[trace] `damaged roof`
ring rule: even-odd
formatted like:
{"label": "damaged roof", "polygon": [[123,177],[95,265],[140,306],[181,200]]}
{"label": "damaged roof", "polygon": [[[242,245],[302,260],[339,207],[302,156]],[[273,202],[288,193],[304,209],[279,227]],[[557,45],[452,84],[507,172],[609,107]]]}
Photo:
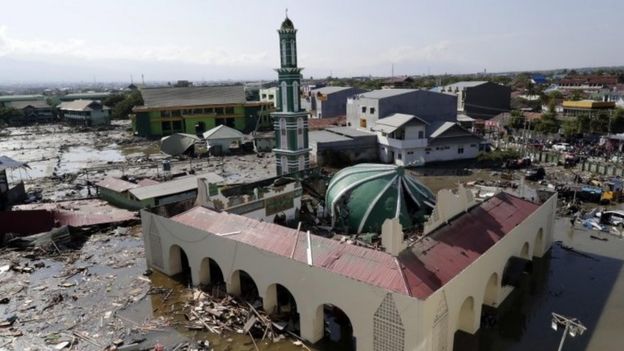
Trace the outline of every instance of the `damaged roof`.
{"label": "damaged roof", "polygon": [[[448,224],[438,229],[421,241],[404,251],[397,257],[385,252],[352,245],[315,235],[311,235],[312,261],[314,266],[390,291],[421,299],[425,299],[468,266],[525,219],[539,208],[539,205],[506,193],[500,193],[474,207]],[[225,212],[217,212],[201,207],[197,207],[171,218],[171,220],[215,235],[227,234],[226,238],[240,242],[277,255],[288,257],[300,262],[307,263],[306,250],[307,246],[305,233],[289,228]]]}
{"label": "damaged roof", "polygon": [[0,156],[0,171],[2,171],[8,169],[27,168],[31,168],[24,162],[17,161],[7,156]]}
{"label": "damaged roof", "polygon": [[214,173],[204,173],[206,174],[193,175],[173,180],[152,185],[148,185],[130,189],[130,193],[136,197],[140,201],[148,199],[171,195],[193,190],[198,188],[197,181],[198,178],[206,178],[209,183],[221,183],[225,180],[220,176]]}
{"label": "damaged roof", "polygon": [[128,182],[124,180],[118,178],[110,177],[105,177],[105,178],[95,184],[95,185],[99,187],[104,188],[118,192],[124,192],[131,189],[138,187],[139,185],[134,183]]}

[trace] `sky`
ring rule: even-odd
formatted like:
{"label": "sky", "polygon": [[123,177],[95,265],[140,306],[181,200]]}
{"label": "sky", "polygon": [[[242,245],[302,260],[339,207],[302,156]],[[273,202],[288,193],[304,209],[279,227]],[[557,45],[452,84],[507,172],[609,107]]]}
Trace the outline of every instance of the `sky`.
{"label": "sky", "polygon": [[377,0],[313,0],[226,0],[0,0],[0,83],[65,81],[83,82],[130,81],[132,75],[136,83],[143,74],[146,81],[274,80],[277,76],[273,69],[279,65],[278,28],[285,15],[285,9],[298,30],[298,61],[305,77],[391,76],[393,69],[395,75],[522,71],[561,68],[624,65],[624,25],[622,21],[624,0],[454,0]]}

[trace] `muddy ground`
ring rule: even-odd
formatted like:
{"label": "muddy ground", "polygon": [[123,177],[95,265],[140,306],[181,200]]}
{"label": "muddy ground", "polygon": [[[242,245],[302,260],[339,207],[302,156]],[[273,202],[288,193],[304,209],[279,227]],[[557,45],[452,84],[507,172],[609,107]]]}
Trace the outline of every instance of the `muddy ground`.
{"label": "muddy ground", "polygon": [[172,161],[172,175],[193,170],[199,173],[214,172],[225,178],[228,183],[248,182],[268,177],[275,176],[274,157],[270,153],[260,157],[253,154],[193,159],[179,159],[160,153],[158,141],[134,137],[131,132],[129,121],[114,121],[111,127],[104,130],[82,130],[60,124],[7,128],[0,135],[0,154],[8,156],[16,160],[28,163],[30,169],[21,169],[8,172],[9,182],[24,179],[27,191],[40,193],[43,200],[55,201],[84,198],[95,195],[95,189],[86,185],[97,182],[106,176],[120,177],[126,175],[140,178],[159,178],[162,174],[162,160]]}

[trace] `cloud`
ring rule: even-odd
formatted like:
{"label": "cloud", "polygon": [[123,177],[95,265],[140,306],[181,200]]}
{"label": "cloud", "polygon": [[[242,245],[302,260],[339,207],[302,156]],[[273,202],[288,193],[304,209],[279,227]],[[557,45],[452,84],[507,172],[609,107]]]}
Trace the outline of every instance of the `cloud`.
{"label": "cloud", "polygon": [[403,46],[392,48],[386,51],[382,57],[385,61],[398,63],[403,62],[428,61],[441,60],[441,59],[445,60],[450,58],[451,41],[446,40],[420,47],[408,46]]}
{"label": "cloud", "polygon": [[160,45],[156,47],[126,46],[117,44],[107,45],[89,42],[78,39],[68,39],[55,41],[45,40],[29,40],[13,38],[9,35],[6,26],[0,26],[0,56],[33,60],[37,59],[54,60],[64,60],[69,59],[107,61],[114,60],[123,60],[153,62],[174,62],[206,65],[251,67],[256,66],[265,66],[270,58],[266,51],[252,52],[234,52],[221,48],[209,50],[192,47],[184,47],[172,45]]}

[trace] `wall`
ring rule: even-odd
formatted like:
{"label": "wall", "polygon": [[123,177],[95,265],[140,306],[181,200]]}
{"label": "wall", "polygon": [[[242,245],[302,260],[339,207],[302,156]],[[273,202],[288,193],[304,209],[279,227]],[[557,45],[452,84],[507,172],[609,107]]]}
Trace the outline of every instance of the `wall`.
{"label": "wall", "polygon": [[[456,141],[451,140],[432,143],[427,147],[425,154],[425,162],[431,162],[446,161],[464,159],[469,159],[476,158],[479,153],[479,142],[475,141],[471,142],[467,141]],[[464,148],[463,154],[458,153],[459,146]]]}
{"label": "wall", "polygon": [[[454,334],[458,327],[458,323],[461,306],[467,297],[472,297],[474,301],[474,319],[469,332],[474,334],[479,328],[481,311],[487,284],[494,272],[498,278],[498,296],[495,305],[499,306],[504,295],[500,284],[506,263],[511,256],[521,257],[521,249],[525,243],[529,243],[529,256],[541,257],[552,246],[554,219],[557,203],[556,193],[538,209],[499,241],[483,255],[426,300],[424,309],[425,319],[424,329],[430,331],[430,345],[427,349],[437,351],[446,345],[446,350],[452,350]],[[445,323],[436,323],[436,315],[440,315],[441,306],[447,306],[446,331],[440,330]],[[543,232],[543,247],[535,248],[536,237],[541,228]],[[435,344],[439,348],[432,348]]]}
{"label": "wall", "polygon": [[489,82],[478,86],[467,88],[465,92],[464,111],[466,115],[476,119],[489,119],[503,112],[507,112],[510,110],[511,88],[494,83]]}
{"label": "wall", "polygon": [[[156,216],[146,211],[141,211],[146,253],[148,265],[169,275],[175,274],[179,268],[167,261],[171,246],[175,244],[181,246],[188,258],[194,285],[200,282],[199,270],[203,259],[208,257],[214,260],[222,270],[229,291],[237,289],[231,275],[237,270],[244,270],[254,279],[260,295],[265,299],[265,306],[271,302],[267,292],[272,284],[278,283],[286,287],[292,294],[296,302],[300,318],[302,337],[312,342],[318,341],[323,335],[322,305],[328,303],[337,306],[347,314],[352,323],[358,351],[373,351],[373,324],[374,314],[388,293],[387,291],[346,277],[316,266],[309,266],[304,263],[258,249],[246,244],[215,235],[209,234],[162,217]],[[405,334],[405,350],[416,350],[418,344],[423,343],[422,312],[422,301],[410,297],[394,293],[389,294],[395,304],[401,319]],[[156,264],[162,262],[161,267]]]}
{"label": "wall", "polygon": [[329,118],[341,116],[346,116],[346,109],[347,99],[352,96],[358,94],[365,92],[365,90],[356,88],[350,88],[327,95],[326,101],[321,101],[314,96],[311,97],[312,101],[316,101],[316,118]]}

